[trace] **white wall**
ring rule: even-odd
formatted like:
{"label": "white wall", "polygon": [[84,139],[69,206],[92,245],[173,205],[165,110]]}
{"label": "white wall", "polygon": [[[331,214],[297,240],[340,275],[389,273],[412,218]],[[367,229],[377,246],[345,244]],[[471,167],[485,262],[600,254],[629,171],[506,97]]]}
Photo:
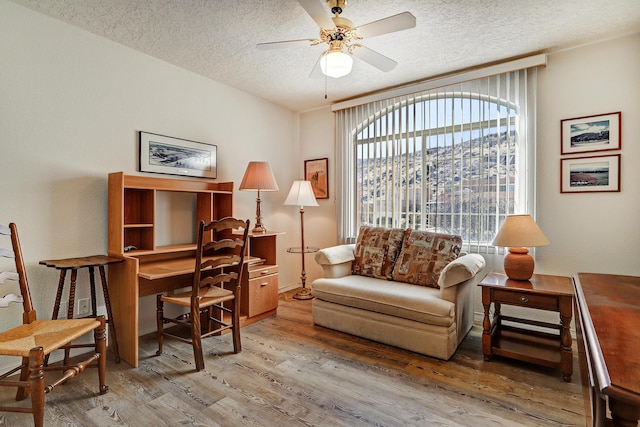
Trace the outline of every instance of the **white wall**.
{"label": "white wall", "polygon": [[[218,181],[234,181],[236,190],[250,160],[267,160],[271,164],[282,191],[262,194],[264,223],[271,229],[287,232],[280,241],[278,256],[282,259],[280,282],[283,287],[297,281],[300,273],[298,263],[286,263],[286,248],[297,232],[297,210],[282,205],[290,184],[299,175],[290,165],[297,165],[298,115],[293,112],[45,16],[5,0],[0,0],[0,212],[0,223],[17,222],[35,305],[40,318],[50,318],[58,277],[57,271],[38,265],[39,260],[102,254],[107,252],[107,174],[116,170],[137,175],[137,132],[141,130],[218,145]],[[234,215],[255,220],[255,192],[236,191],[234,201]],[[144,297],[140,311],[146,314],[140,327],[143,333],[155,330],[153,297]],[[79,273],[78,297],[88,296],[86,270]],[[0,259],[0,271],[13,270],[13,260]],[[0,320],[0,330],[5,329],[8,311],[4,311]],[[9,245],[8,239],[1,239],[2,248]]]}
{"label": "white wall", "polygon": [[[550,246],[537,249],[537,267],[540,272],[569,275],[575,272],[590,272],[635,275],[640,275],[640,222],[636,218],[640,205],[640,166],[640,145],[637,137],[640,133],[640,77],[640,33],[632,36],[548,55],[548,66],[539,72],[538,123],[538,172],[537,177],[538,223],[551,242]],[[560,155],[560,120],[565,119],[622,111],[622,149],[618,152],[588,153],[583,156],[621,153],[621,193],[560,193],[560,159],[569,157]]]}
{"label": "white wall", "polygon": [[[635,216],[640,207],[640,166],[640,145],[636,141],[640,131],[640,77],[640,33],[632,36],[550,54],[547,67],[540,69],[538,81],[537,218],[539,225],[551,242],[551,246],[536,248],[536,273],[571,276],[574,272],[592,272],[640,275],[640,223]],[[618,193],[581,194],[560,194],[560,123],[562,119],[605,113],[622,110],[622,191]],[[301,114],[301,154],[303,158],[328,157],[335,173],[334,146],[326,143],[334,138],[333,113],[328,109]],[[325,218],[313,218],[324,225],[305,232],[305,241],[332,244],[338,242],[335,231],[336,211],[323,210],[317,213]],[[321,270],[308,268],[310,282],[321,275]],[[501,269],[502,260],[487,256],[490,265]],[[482,313],[479,289],[476,296],[476,313]],[[335,197],[335,178],[332,183],[332,193]]]}

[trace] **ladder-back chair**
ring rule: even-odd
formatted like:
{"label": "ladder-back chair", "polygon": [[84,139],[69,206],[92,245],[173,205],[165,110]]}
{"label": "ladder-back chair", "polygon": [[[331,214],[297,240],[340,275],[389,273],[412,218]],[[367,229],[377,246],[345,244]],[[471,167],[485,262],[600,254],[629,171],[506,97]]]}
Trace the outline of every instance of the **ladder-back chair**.
{"label": "ladder-back chair", "polygon": [[[16,400],[23,400],[31,395],[31,407],[7,406],[0,406],[0,411],[32,413],[35,426],[44,426],[44,406],[45,394],[74,377],[88,367],[98,367],[99,394],[105,394],[109,387],[105,384],[106,370],[106,360],[105,321],[104,317],[80,319],[38,320],[32,302],[16,225],[12,222],[8,227],[0,225],[0,235],[11,235],[12,250],[4,249],[0,251],[1,256],[15,258],[16,272],[0,272],[0,287],[14,286],[7,281],[18,281],[21,295],[9,294],[2,298],[1,307],[7,307],[11,302],[23,304],[22,324],[18,326],[0,333],[0,355],[21,357],[22,363],[0,376],[0,386],[17,387]],[[84,355],[81,362],[66,364],[45,366],[44,359],[56,350],[89,347],[94,349],[86,359]],[[91,332],[94,334],[94,344],[73,344],[73,341]],[[45,385],[45,374],[49,371],[58,371],[62,373],[56,380],[49,385]],[[12,375],[20,372],[18,379],[13,379]]]}
{"label": "ladder-back chair", "polygon": [[[240,327],[240,297],[244,258],[249,226],[249,221],[227,217],[206,223],[201,220],[197,227],[197,242],[193,282],[190,290],[178,294],[157,295],[157,318],[158,356],[163,352],[163,335],[170,336],[184,342],[190,343],[193,347],[196,371],[204,370],[204,362],[202,346],[202,339],[214,335],[218,335],[227,330],[231,330],[233,339],[234,353],[241,352]],[[185,308],[189,308],[189,312],[175,317],[167,318],[164,314],[164,302]],[[179,335],[179,331],[174,332],[164,328],[165,322],[189,328],[190,338]],[[234,234],[234,230],[242,229],[242,234]]]}

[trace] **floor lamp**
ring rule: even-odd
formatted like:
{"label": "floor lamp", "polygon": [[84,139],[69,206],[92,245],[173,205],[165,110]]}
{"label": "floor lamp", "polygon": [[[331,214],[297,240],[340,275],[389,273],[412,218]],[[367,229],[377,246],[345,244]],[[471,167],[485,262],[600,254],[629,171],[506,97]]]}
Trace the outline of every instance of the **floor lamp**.
{"label": "floor lamp", "polygon": [[240,190],[253,191],[257,191],[256,208],[256,222],[255,226],[252,230],[253,233],[266,233],[266,229],[262,223],[261,212],[261,206],[260,191],[278,191],[279,189],[273,173],[268,162],[251,161],[248,165],[243,178],[239,187]]}
{"label": "floor lamp", "polygon": [[309,252],[305,246],[304,237],[304,223],[303,219],[304,211],[304,206],[319,206],[313,192],[310,181],[298,180],[293,182],[291,189],[283,205],[296,205],[300,207],[301,246],[299,251],[301,254],[302,264],[301,281],[302,289],[292,297],[299,299],[312,299],[311,291],[306,286],[305,257],[305,253]]}

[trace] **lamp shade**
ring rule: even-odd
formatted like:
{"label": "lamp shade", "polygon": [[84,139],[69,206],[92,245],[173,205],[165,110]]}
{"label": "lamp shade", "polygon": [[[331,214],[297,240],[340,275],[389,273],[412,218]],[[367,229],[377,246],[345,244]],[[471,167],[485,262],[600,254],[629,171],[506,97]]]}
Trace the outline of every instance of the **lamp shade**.
{"label": "lamp shade", "polygon": [[493,246],[512,247],[533,247],[550,245],[549,241],[538,226],[531,216],[527,214],[521,215],[508,215],[493,241]]}
{"label": "lamp shade", "polygon": [[276,180],[268,162],[251,161],[248,165],[239,188],[241,190],[266,191],[278,191],[279,189]]}
{"label": "lamp shade", "polygon": [[339,50],[331,50],[322,55],[320,60],[320,64],[323,74],[333,78],[338,78],[346,75],[350,73],[353,65],[353,60],[351,56]]}
{"label": "lamp shade", "polygon": [[301,207],[306,206],[319,206],[312,189],[310,181],[302,180],[297,180],[293,182],[293,183],[289,193],[283,205],[296,205]]}

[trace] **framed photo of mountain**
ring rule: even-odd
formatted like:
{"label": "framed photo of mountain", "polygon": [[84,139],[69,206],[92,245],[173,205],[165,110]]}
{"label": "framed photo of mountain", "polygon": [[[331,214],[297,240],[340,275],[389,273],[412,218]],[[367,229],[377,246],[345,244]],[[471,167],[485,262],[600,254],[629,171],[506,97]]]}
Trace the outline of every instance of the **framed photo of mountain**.
{"label": "framed photo of mountain", "polygon": [[209,144],[177,138],[140,131],[139,136],[139,171],[148,172],[215,179],[217,175],[217,146]]}
{"label": "framed photo of mountain", "polygon": [[567,119],[561,120],[561,155],[569,154],[615,150],[621,149],[621,112],[614,112],[605,114]]}

